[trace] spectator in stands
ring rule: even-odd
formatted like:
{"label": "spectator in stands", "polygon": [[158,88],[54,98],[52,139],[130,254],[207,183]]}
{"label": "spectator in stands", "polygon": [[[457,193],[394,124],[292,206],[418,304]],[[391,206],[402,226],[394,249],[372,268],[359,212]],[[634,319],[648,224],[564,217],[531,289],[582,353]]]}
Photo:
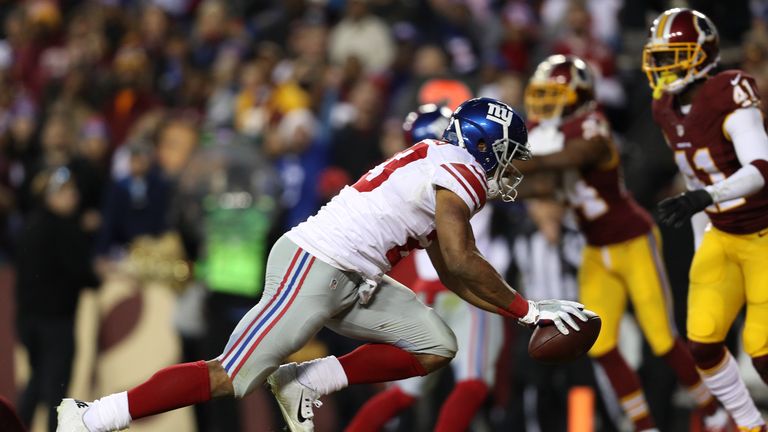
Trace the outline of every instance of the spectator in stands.
{"label": "spectator in stands", "polygon": [[229,6],[231,2],[227,2],[219,0],[204,0],[198,7],[192,37],[192,45],[191,50],[192,64],[197,67],[208,68],[214,61],[220,49],[225,46],[228,40],[236,31],[239,26],[231,19]]}
{"label": "spectator in stands", "polygon": [[424,44],[415,52],[412,68],[412,75],[409,81],[397,96],[393,108],[395,118],[404,118],[413,106],[418,106],[429,103],[445,105],[453,110],[463,101],[472,97],[473,89],[465,79],[455,77],[449,66],[447,55],[440,46],[431,44]]}
{"label": "spectator in stands", "polygon": [[594,36],[592,25],[593,20],[585,0],[576,0],[568,4],[566,14],[564,18],[564,31],[555,42],[552,48],[552,54],[570,54],[578,56],[588,62],[593,68],[597,76],[595,86],[596,98],[604,107],[612,109],[622,108],[626,102],[626,96],[618,76],[615,55],[609,46]]}
{"label": "spectator in stands", "polygon": [[335,26],[330,35],[329,55],[332,62],[338,65],[343,65],[352,57],[357,58],[367,73],[383,73],[392,63],[395,52],[394,41],[388,25],[380,18],[370,13],[366,0],[348,0],[345,17]]}
{"label": "spectator in stands", "polygon": [[142,8],[138,26],[138,34],[141,39],[141,44],[150,57],[155,61],[162,59],[164,49],[167,38],[170,36],[171,26],[167,13],[158,4],[149,2]]}
{"label": "spectator in stands", "polygon": [[38,124],[38,109],[31,97],[17,82],[13,80],[5,72],[0,75],[0,145],[3,149],[3,153],[12,159],[23,164],[27,163],[37,149],[33,148],[33,141],[36,128]]}
{"label": "spectator in stands", "polygon": [[757,24],[746,36],[742,45],[744,53],[744,57],[741,67],[744,71],[750,74],[755,78],[761,99],[765,101],[768,96],[768,27],[765,22],[756,20]]}
{"label": "spectator in stands", "polygon": [[520,75],[515,73],[499,73],[494,80],[482,87],[479,91],[479,95],[495,98],[509,105],[520,112],[523,112],[524,81]]}
{"label": "spectator in stands", "polygon": [[[80,139],[87,141],[92,138],[80,134],[80,127],[73,113],[66,111],[64,107],[52,108],[52,113],[48,118],[42,128],[40,139],[41,154],[37,157],[31,158],[29,163],[25,166],[24,179],[20,192],[19,203],[23,212],[27,212],[33,209],[35,200],[32,188],[34,180],[39,173],[58,166],[65,166],[72,172],[79,194],[77,213],[82,219],[83,226],[92,235],[98,228],[100,224],[100,218],[98,214],[101,203],[104,175],[100,168],[80,153],[77,143]],[[98,133],[97,131],[88,131],[87,134]]]}
{"label": "spectator in stands", "polygon": [[169,118],[159,125],[155,140],[157,164],[165,177],[172,181],[176,181],[186,166],[192,156],[198,145],[199,137],[199,132],[195,126],[196,116],[181,116]]}
{"label": "spectator in stands", "polygon": [[270,80],[268,64],[255,60],[246,64],[240,69],[239,82],[239,91],[235,97],[234,104],[234,126],[236,131],[244,135],[258,140],[262,139],[270,118],[270,111],[267,105],[272,89],[272,84]]}
{"label": "spectator in stands", "polygon": [[109,142],[107,130],[103,118],[97,115],[93,115],[84,121],[80,128],[76,151],[77,155],[81,157],[99,173],[99,183],[103,184],[106,180],[108,176],[109,170],[108,160]]}
{"label": "spectator in stands", "polygon": [[80,291],[86,287],[95,287],[99,284],[90,265],[89,244],[78,217],[79,195],[75,180],[68,168],[62,166],[41,173],[33,180],[33,193],[40,203],[32,212],[19,240],[16,264],[17,268],[17,331],[19,339],[27,350],[31,372],[30,380],[20,398],[18,407],[22,421],[30,426],[37,406],[43,404],[49,409],[48,430],[54,432],[56,428],[56,407],[68,388],[75,347],[74,334],[75,313]]}
{"label": "spectator in stands", "polygon": [[103,223],[96,243],[97,269],[101,274],[107,274],[109,267],[109,258],[112,253],[126,247],[137,237],[143,235],[158,235],[164,233],[168,228],[167,213],[171,190],[169,182],[157,165],[154,149],[147,142],[137,142],[130,145],[130,172],[128,176],[112,181],[108,188],[103,210]]}
{"label": "spectator in stands", "polygon": [[531,66],[530,54],[538,36],[535,15],[528,1],[509,1],[502,11],[502,32],[500,44],[500,53],[508,70],[523,73],[528,72]]}
{"label": "spectator in stands", "polygon": [[211,86],[204,116],[205,120],[205,128],[211,131],[234,129],[235,113],[235,100],[237,93],[234,83],[241,63],[241,55],[237,49],[224,49],[219,52],[211,70]]}
{"label": "spectator in stands", "polygon": [[149,59],[141,46],[133,42],[126,42],[117,52],[113,61],[113,68],[114,80],[112,93],[104,109],[105,116],[109,129],[113,147],[118,147],[124,143],[133,124],[144,114],[158,106],[160,102],[153,92],[152,88],[153,82],[151,74]]}
{"label": "spectator in stands", "polygon": [[169,212],[178,179],[198,145],[198,132],[194,125],[195,118],[177,117],[169,117],[160,121],[154,134],[154,142],[137,141],[129,146],[129,172],[127,176],[113,180],[108,189],[103,209],[103,225],[96,242],[97,266],[100,272],[105,272],[111,265],[109,258],[118,251],[117,257],[138,238],[144,236],[157,238],[169,231]]}
{"label": "spectator in stands", "polygon": [[355,180],[382,160],[380,145],[380,140],[382,128],[380,105],[381,93],[372,81],[363,79],[354,86],[350,95],[347,120],[333,131],[330,164],[340,168],[346,172],[350,178]]}

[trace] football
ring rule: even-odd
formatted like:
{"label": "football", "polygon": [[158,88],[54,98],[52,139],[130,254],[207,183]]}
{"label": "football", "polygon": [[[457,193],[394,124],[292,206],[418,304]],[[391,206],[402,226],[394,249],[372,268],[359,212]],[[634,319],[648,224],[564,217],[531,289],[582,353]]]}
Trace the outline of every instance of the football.
{"label": "football", "polygon": [[545,364],[558,364],[574,360],[583,355],[590,349],[598,337],[601,327],[601,318],[590,311],[584,310],[589,319],[585,322],[574,318],[580,327],[580,331],[571,330],[568,335],[561,334],[552,323],[537,326],[530,339],[528,347],[529,355],[534,359]]}

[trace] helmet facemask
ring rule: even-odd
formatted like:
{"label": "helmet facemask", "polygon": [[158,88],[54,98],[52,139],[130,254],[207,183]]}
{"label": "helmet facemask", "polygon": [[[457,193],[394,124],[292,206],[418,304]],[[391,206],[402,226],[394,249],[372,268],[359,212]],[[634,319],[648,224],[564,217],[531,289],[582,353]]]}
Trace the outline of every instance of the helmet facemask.
{"label": "helmet facemask", "polygon": [[659,99],[664,92],[677,94],[694,81],[704,76],[715,63],[710,63],[702,69],[698,68],[707,61],[707,54],[698,43],[678,42],[674,43],[648,43],[643,50],[643,69],[646,73],[655,99]]}
{"label": "helmet facemask", "polygon": [[565,83],[559,83],[547,82],[545,83],[533,83],[529,84],[525,91],[525,99],[524,97],[526,112],[530,120],[540,122],[546,121],[552,119],[557,119],[561,117],[566,106],[576,103],[578,97],[575,91]]}
{"label": "helmet facemask", "polygon": [[516,188],[523,179],[523,175],[512,163],[513,159],[524,160],[528,160],[532,157],[530,151],[525,144],[519,143],[510,139],[499,139],[493,143],[492,148],[494,154],[498,161],[496,168],[487,178],[488,188],[488,198],[492,199],[499,198],[506,202],[511,202],[515,200],[517,196],[517,192]]}

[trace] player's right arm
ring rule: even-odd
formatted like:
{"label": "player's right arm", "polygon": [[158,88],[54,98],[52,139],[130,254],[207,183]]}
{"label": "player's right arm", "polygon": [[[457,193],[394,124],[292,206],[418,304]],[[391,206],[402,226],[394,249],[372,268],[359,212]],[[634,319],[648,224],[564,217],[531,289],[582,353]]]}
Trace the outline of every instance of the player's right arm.
{"label": "player's right arm", "polygon": [[[462,299],[479,308],[492,312],[499,313],[498,308],[494,304],[483,299],[474,294],[472,290],[450,272],[442,256],[439,239],[435,239],[426,250],[432,264],[438,274],[441,283],[459,295]],[[510,315],[508,312],[504,315]]]}
{"label": "player's right arm", "polygon": [[544,155],[536,155],[528,161],[517,162],[515,166],[524,174],[535,172],[550,171],[559,171],[574,168],[579,168],[593,165],[597,165],[608,162],[612,157],[611,145],[607,138],[601,135],[597,135],[589,138],[584,138],[570,139],[568,143],[562,150],[552,153]]}
{"label": "player's right arm", "polygon": [[[599,166],[611,163],[616,155],[610,137],[610,126],[601,116],[591,116],[581,122],[581,136],[568,138],[567,143],[560,142],[565,140],[563,133],[558,132],[557,136],[547,136],[540,139],[540,145],[533,145],[533,151],[534,157],[529,160],[517,162],[515,166],[526,176],[526,181],[518,187],[518,196],[546,198],[554,196],[560,185],[560,174],[568,170],[594,166]],[[541,129],[537,128],[530,134],[533,135]]]}
{"label": "player's right arm", "polygon": [[481,254],[476,247],[470,223],[471,211],[461,198],[449,190],[438,187],[436,194],[435,222],[437,233],[437,239],[428,251],[443,284],[466,301],[480,308],[493,312],[517,318],[524,324],[535,324],[542,320],[552,320],[561,332],[567,334],[568,330],[563,322],[575,329],[580,330],[570,313],[584,321],[588,320],[580,311],[584,306],[574,302],[556,300],[539,302],[528,301],[507,284],[501,276]]}
{"label": "player's right arm", "polygon": [[517,187],[518,198],[552,198],[556,196],[562,183],[560,173],[552,171],[541,171],[530,173],[525,175],[525,181],[520,183]]}
{"label": "player's right arm", "polygon": [[742,167],[730,176],[705,188],[712,197],[713,201],[717,203],[751,195],[757,192],[765,186],[765,181],[768,174],[768,136],[765,129],[762,112],[758,106],[752,106],[734,110],[724,121],[723,129],[732,142],[738,159]]}

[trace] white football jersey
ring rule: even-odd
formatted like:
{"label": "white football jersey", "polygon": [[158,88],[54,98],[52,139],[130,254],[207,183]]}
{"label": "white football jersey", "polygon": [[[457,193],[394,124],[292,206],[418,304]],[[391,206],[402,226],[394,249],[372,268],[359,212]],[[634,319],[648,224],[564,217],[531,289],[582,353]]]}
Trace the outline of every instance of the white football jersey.
{"label": "white football jersey", "polygon": [[436,187],[443,187],[461,197],[473,215],[482,208],[486,201],[487,185],[483,169],[467,151],[456,146],[436,140],[425,140],[399,153],[374,168],[352,185],[345,188],[316,214],[286,233],[288,238],[319,259],[342,270],[357,272],[377,282],[396,263],[413,249],[427,247],[435,235],[435,223]]}

